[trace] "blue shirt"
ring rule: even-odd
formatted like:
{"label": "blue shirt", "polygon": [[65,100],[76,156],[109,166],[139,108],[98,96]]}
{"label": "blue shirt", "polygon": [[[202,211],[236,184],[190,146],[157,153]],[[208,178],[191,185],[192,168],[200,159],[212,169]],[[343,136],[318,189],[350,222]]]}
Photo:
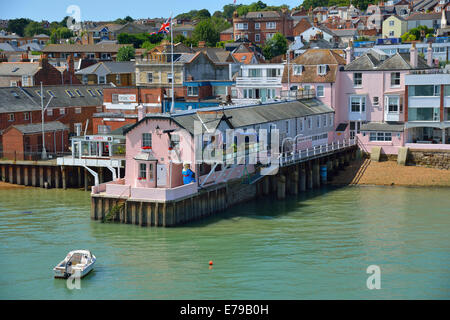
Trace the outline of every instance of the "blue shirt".
{"label": "blue shirt", "polygon": [[189,184],[193,182],[197,182],[195,180],[193,171],[189,169],[182,171],[183,178],[183,182],[185,185]]}

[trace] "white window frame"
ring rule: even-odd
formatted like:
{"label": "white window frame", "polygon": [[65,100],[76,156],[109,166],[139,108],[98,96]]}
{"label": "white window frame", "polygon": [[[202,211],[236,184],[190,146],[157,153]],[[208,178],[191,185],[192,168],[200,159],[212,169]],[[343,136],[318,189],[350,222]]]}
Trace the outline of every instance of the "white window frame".
{"label": "white window frame", "polygon": [[[316,88],[316,96],[319,97],[323,97],[325,96],[324,87],[323,85],[317,85]],[[321,90],[322,94],[319,94],[319,88],[321,88]]]}
{"label": "white window frame", "polygon": [[303,67],[303,65],[294,65],[293,68],[294,69],[293,72],[294,75],[302,75]]}
{"label": "white window frame", "polygon": [[277,29],[276,28],[276,24],[278,23],[274,22],[266,22],[266,29],[271,30]]}
{"label": "white window frame", "polygon": [[153,73],[151,72],[147,72],[147,82],[149,83],[153,83]]}
{"label": "white window frame", "polygon": [[[399,72],[391,72],[390,75],[391,79],[390,80],[390,85],[393,89],[394,88],[400,87],[401,83],[401,73]],[[393,83],[394,80],[396,82],[398,80],[398,84]],[[398,79],[396,77],[397,73],[398,75]]]}
{"label": "white window frame", "polygon": [[318,65],[317,68],[317,74],[320,75],[326,75],[327,71],[327,65],[325,64],[321,64],[323,65]]}
{"label": "white window frame", "polygon": [[75,110],[75,114],[81,114],[82,112],[82,108],[80,107],[76,107]]}
{"label": "white window frame", "polygon": [[260,38],[261,40],[260,35],[260,34],[255,34],[255,42],[260,42]]}
{"label": "white window frame", "polygon": [[198,87],[190,86],[188,86],[187,89],[187,96],[192,97],[196,97],[200,94],[199,93]]}
{"label": "white window frame", "polygon": [[[362,88],[363,82],[362,77],[363,74],[360,72],[356,72],[354,73],[353,74],[353,87],[356,88]],[[356,74],[361,75],[361,76],[360,80],[357,80],[361,82],[358,85],[356,82],[356,75],[358,75]]]}
{"label": "white window frame", "polygon": [[26,121],[30,119],[29,115],[31,114],[28,112],[24,112],[24,120]]}
{"label": "white window frame", "polygon": [[256,30],[260,30],[261,28],[261,26],[259,22],[256,22],[255,24],[255,28]]}
{"label": "white window frame", "polygon": [[[349,101],[349,112],[352,113],[365,113],[366,111],[366,98],[365,96],[361,96],[353,95],[355,96],[350,96]],[[353,107],[352,102],[353,99],[359,99],[359,111],[353,111],[352,108]]]}
{"label": "white window frame", "polygon": [[392,132],[386,132],[376,131],[372,131],[374,132],[369,132],[369,142],[392,142]]}
{"label": "white window frame", "polygon": [[[385,97],[385,107],[388,114],[397,114],[397,116],[400,112],[400,96],[396,95],[389,95]],[[392,106],[396,106],[396,109],[398,110],[391,111],[390,109],[391,103],[390,105],[391,100],[396,100],[397,102],[397,104],[392,104]]]}
{"label": "white window frame", "polygon": [[171,73],[167,73],[167,82],[171,84],[173,80],[173,74]]}

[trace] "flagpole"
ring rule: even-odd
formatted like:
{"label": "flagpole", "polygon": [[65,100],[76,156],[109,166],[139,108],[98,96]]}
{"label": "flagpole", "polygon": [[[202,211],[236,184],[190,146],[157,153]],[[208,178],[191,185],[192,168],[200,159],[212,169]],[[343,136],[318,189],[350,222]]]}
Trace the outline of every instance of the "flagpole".
{"label": "flagpole", "polygon": [[172,82],[172,103],[170,111],[172,113],[174,110],[175,105],[174,92],[174,84],[175,80],[174,69],[174,61],[173,52],[174,48],[173,37],[173,24],[172,17],[173,13],[171,13],[170,22],[171,41],[171,64]]}

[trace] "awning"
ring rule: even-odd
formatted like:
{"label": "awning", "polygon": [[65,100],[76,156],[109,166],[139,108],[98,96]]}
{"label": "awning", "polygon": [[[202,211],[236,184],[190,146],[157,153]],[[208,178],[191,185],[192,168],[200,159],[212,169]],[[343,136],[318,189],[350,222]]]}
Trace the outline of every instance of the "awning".
{"label": "awning", "polygon": [[142,152],[135,156],[134,159],[140,161],[156,161],[158,160],[154,157],[153,152],[149,151],[151,152]]}
{"label": "awning", "polygon": [[361,131],[374,131],[395,132],[403,132],[404,130],[404,125],[403,123],[391,122],[392,123],[387,122],[381,123],[383,122],[368,122],[370,123],[362,124],[360,130]]}

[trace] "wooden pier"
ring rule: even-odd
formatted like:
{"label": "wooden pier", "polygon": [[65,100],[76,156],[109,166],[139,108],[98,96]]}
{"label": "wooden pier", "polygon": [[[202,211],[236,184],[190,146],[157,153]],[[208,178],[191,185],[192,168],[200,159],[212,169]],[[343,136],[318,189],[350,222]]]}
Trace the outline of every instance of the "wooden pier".
{"label": "wooden pier", "polygon": [[[175,227],[216,214],[237,204],[251,200],[261,196],[274,196],[278,199],[285,199],[287,195],[295,195],[312,189],[319,188],[346,166],[356,157],[357,146],[353,145],[334,153],[316,157],[309,160],[284,166],[274,175],[263,176],[255,183],[246,183],[241,179],[237,179],[202,189],[194,195],[172,201],[165,202],[117,197],[101,194],[92,194],[91,203],[91,219],[144,226],[165,227]],[[321,166],[327,175],[321,175]]]}

